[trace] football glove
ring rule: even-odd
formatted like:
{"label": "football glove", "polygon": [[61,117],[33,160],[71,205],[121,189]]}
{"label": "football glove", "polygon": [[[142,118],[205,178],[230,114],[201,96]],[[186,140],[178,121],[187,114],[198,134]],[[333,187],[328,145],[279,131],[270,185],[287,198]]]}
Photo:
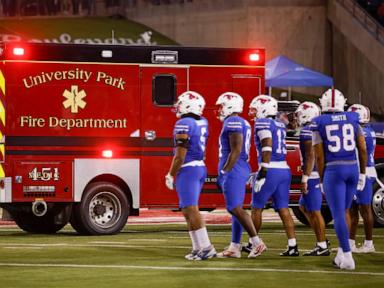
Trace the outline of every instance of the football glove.
{"label": "football glove", "polygon": [[165,177],[165,184],[168,189],[173,190],[174,188],[174,177],[172,176],[168,173]]}
{"label": "football glove", "polygon": [[325,192],[323,187],[323,183],[320,182],[319,185],[320,190],[323,195],[325,195]]}
{"label": "football glove", "polygon": [[303,175],[301,181],[301,192],[304,194],[308,194],[308,178],[310,178],[306,175]]}
{"label": "football glove", "polygon": [[250,173],[249,177],[246,184],[252,186],[256,178],[255,179],[256,175],[256,172],[252,172],[254,173]]}
{"label": "football glove", "polygon": [[254,192],[257,193],[261,190],[262,186],[264,185],[266,180],[267,168],[264,167],[263,166],[257,174],[256,179],[254,186]]}
{"label": "football glove", "polygon": [[364,189],[366,181],[366,175],[361,173],[360,172],[357,186],[357,190],[362,191]]}

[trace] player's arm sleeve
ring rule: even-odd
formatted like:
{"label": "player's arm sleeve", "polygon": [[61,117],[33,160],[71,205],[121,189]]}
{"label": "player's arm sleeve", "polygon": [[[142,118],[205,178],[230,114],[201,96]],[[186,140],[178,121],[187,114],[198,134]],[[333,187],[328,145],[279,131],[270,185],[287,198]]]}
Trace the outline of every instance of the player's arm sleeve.
{"label": "player's arm sleeve", "polygon": [[235,117],[230,117],[232,118],[229,118],[225,125],[226,125],[225,129],[229,132],[227,133],[242,133],[243,129],[243,124],[239,119]]}
{"label": "player's arm sleeve", "polygon": [[172,160],[171,166],[169,170],[169,174],[174,177],[183,164],[188,150],[189,144],[189,134],[192,128],[188,123],[187,121],[180,121],[184,119],[182,119],[176,123],[174,129],[175,152],[174,156]]}
{"label": "player's arm sleeve", "polygon": [[323,142],[318,128],[318,124],[315,122],[314,122],[309,125],[309,128],[312,133],[312,145],[316,145]]}
{"label": "player's arm sleeve", "polygon": [[274,126],[273,125],[272,121],[269,119],[259,119],[262,121],[256,121],[255,126],[255,132],[261,143],[261,149],[262,153],[261,155],[262,163],[268,164],[270,162],[272,151],[272,130]]}
{"label": "player's arm sleeve", "polygon": [[187,134],[188,136],[193,128],[194,127],[190,127],[192,126],[187,119],[180,119],[180,120],[176,122],[174,129],[174,135],[183,134]]}
{"label": "player's arm sleeve", "polygon": [[255,124],[255,133],[261,141],[264,139],[268,138],[272,138],[271,127],[272,126],[271,123],[270,119],[259,119],[261,120],[257,120]]}

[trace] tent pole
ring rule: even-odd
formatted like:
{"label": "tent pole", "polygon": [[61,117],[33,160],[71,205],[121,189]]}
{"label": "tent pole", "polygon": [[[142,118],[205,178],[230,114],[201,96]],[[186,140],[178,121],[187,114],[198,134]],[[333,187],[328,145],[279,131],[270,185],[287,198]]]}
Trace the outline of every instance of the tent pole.
{"label": "tent pole", "polygon": [[291,87],[288,87],[288,99],[290,102],[291,98]]}
{"label": "tent pole", "polygon": [[272,87],[270,85],[269,90],[269,96],[272,96]]}

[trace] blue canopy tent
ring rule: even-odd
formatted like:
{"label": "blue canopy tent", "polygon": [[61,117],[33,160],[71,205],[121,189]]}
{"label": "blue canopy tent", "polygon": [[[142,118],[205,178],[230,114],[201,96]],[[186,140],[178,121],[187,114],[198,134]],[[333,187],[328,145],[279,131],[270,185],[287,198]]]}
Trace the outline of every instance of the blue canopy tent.
{"label": "blue canopy tent", "polygon": [[297,63],[290,59],[281,55],[274,58],[266,63],[266,86],[270,88],[270,95],[271,93],[271,87],[332,87],[333,85],[333,78],[332,78],[321,73],[317,72]]}

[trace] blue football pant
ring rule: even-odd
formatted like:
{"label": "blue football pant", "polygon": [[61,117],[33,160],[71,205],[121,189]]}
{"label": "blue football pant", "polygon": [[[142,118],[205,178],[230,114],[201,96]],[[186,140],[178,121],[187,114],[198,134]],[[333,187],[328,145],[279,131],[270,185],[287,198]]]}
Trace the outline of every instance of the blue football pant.
{"label": "blue football pant", "polygon": [[176,176],[176,180],[175,184],[177,193],[179,198],[179,207],[184,208],[190,206],[198,206],[198,202],[202,187],[203,187],[207,173],[207,170],[205,166],[193,166],[189,167],[184,167],[180,169]]}
{"label": "blue football pant", "polygon": [[291,173],[290,169],[280,168],[269,168],[266,176],[266,180],[260,191],[257,193],[252,192],[252,208],[257,208],[261,209],[265,207],[265,205],[271,196],[273,201],[273,206],[276,212],[282,208],[288,208],[289,200],[289,192],[291,180]]}
{"label": "blue football pant", "polygon": [[[246,189],[246,184],[249,178],[250,171],[249,164],[244,161],[239,161],[231,170],[227,178],[223,184],[223,192],[225,199],[226,207],[229,212],[238,206],[243,207]],[[236,243],[240,243],[243,230],[243,228],[240,223],[235,216],[232,215],[232,242]]]}
{"label": "blue football pant", "polygon": [[357,200],[356,198],[356,203],[360,205],[368,205],[372,204],[373,186],[373,185],[376,180],[375,178],[371,177],[367,177],[364,189],[361,191],[357,190],[357,195],[356,193]]}
{"label": "blue football pant", "polygon": [[308,193],[306,194],[302,194],[300,198],[299,203],[302,207],[303,205],[307,211],[311,212],[315,211],[319,211],[321,209],[322,201],[322,195],[320,187],[320,181],[319,177],[314,179],[309,179],[308,182]]}
{"label": "blue football pant", "polygon": [[353,198],[356,193],[357,186],[359,175],[358,167],[356,163],[355,165],[334,165],[325,167],[323,185],[326,196],[326,198],[334,220],[334,226],[336,234],[338,238],[340,247],[341,247],[345,253],[350,251],[349,238],[349,230],[347,225],[345,216],[346,210],[350,208]]}

